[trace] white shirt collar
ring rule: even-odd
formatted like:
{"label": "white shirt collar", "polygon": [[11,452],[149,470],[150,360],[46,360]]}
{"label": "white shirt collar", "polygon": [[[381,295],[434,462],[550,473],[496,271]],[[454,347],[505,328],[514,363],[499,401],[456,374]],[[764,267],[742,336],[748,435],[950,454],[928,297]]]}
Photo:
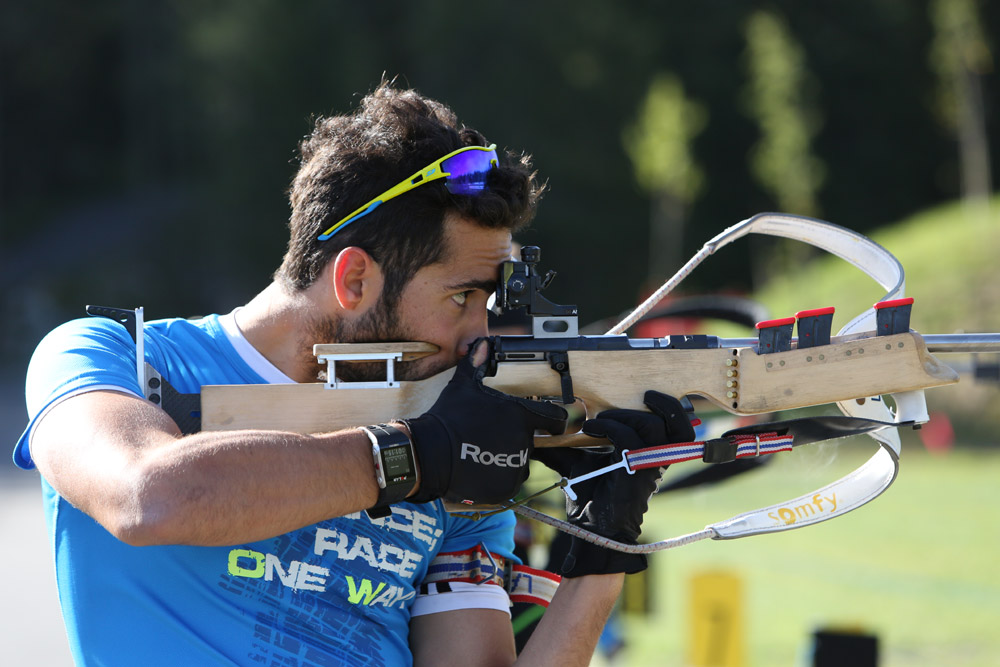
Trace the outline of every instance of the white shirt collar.
{"label": "white shirt collar", "polygon": [[219,316],[219,322],[228,340],[245,363],[268,383],[282,384],[295,382],[281,371],[269,361],[255,348],[248,342],[236,322],[236,314],[242,307],[238,307],[228,314]]}

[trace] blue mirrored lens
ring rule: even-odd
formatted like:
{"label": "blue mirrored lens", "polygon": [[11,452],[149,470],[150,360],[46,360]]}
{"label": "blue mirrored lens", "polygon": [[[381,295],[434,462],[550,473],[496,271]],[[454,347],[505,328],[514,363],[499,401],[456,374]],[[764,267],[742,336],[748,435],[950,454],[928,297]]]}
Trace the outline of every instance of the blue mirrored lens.
{"label": "blue mirrored lens", "polygon": [[446,179],[446,187],[451,194],[466,195],[472,195],[480,193],[485,189],[488,173],[495,165],[497,158],[496,151],[469,150],[458,154],[442,162],[442,169],[450,174]]}

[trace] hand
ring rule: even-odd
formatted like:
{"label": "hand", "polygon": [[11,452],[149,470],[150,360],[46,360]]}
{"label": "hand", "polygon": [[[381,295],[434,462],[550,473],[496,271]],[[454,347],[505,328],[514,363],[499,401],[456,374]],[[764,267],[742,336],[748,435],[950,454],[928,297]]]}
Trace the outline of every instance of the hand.
{"label": "hand", "polygon": [[[612,453],[595,453],[580,449],[554,448],[536,451],[535,458],[565,477],[573,478],[621,460],[623,450],[632,450],[669,443],[694,441],[695,435],[689,416],[676,398],[654,391],[646,391],[644,402],[650,411],[615,409],[602,412],[597,417],[584,423],[583,432],[591,436],[608,438],[615,447]],[[616,541],[636,544],[650,496],[654,493],[664,468],[639,469],[631,475],[624,469],[619,469],[573,486],[578,500],[566,499],[567,520],[579,527]],[[633,573],[646,569],[646,555],[617,552],[574,537],[560,572],[564,577],[576,577],[590,574]]]}
{"label": "hand", "polygon": [[504,394],[483,385],[490,342],[482,338],[470,347],[470,353],[458,363],[454,376],[431,408],[424,415],[406,422],[411,433],[420,474],[420,488],[409,500],[413,502],[426,502],[440,497],[450,501],[494,504],[507,501],[514,496],[528,477],[530,458],[534,448],[533,436],[536,430],[544,430],[556,436],[565,430],[567,412],[556,404],[529,400]]}

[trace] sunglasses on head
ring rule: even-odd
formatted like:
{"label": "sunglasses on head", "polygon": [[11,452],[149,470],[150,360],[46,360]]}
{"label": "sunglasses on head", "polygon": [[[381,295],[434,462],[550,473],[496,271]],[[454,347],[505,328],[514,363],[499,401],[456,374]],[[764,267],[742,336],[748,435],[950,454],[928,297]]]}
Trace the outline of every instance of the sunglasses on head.
{"label": "sunglasses on head", "polygon": [[495,145],[487,147],[477,146],[468,146],[452,152],[439,159],[392,187],[354,211],[321,234],[317,240],[325,241],[354,221],[372,212],[380,205],[425,183],[444,178],[446,187],[451,194],[472,195],[480,193],[485,189],[488,172],[499,165]]}

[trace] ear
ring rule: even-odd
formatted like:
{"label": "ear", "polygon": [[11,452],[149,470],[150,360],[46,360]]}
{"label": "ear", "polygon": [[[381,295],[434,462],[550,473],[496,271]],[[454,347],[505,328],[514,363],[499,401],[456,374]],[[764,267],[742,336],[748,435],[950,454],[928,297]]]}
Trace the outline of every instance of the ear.
{"label": "ear", "polygon": [[351,246],[343,249],[332,262],[332,281],[334,295],[340,307],[346,311],[365,310],[368,306],[377,302],[381,292],[383,281],[381,271],[378,265],[369,254],[360,248]]}

